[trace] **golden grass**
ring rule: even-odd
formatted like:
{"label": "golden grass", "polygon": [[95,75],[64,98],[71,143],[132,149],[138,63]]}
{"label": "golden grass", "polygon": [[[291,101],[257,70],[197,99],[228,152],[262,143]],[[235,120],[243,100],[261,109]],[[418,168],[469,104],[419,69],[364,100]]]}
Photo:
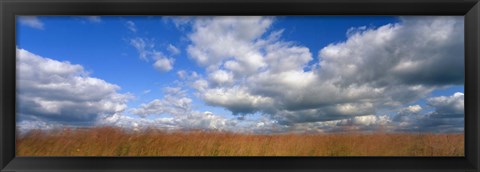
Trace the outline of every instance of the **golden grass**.
{"label": "golden grass", "polygon": [[123,131],[117,128],[104,127],[78,130],[69,129],[53,132],[32,131],[25,135],[17,136],[16,151],[18,156],[464,156],[464,134],[396,134],[380,133],[362,134],[358,133],[342,134],[282,134],[268,135],[240,134],[220,132],[202,132],[198,131],[186,132],[164,132],[157,130],[150,130],[136,133]]}

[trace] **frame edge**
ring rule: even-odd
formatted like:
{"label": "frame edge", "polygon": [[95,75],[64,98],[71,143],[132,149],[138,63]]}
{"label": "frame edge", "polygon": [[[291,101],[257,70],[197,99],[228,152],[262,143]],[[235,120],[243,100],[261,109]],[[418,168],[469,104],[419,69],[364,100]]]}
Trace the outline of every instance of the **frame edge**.
{"label": "frame edge", "polygon": [[480,37],[480,3],[477,2],[468,12],[465,16],[465,54],[466,58],[469,62],[465,64],[469,70],[465,74],[466,79],[465,82],[465,101],[467,106],[470,107],[467,114],[472,114],[469,116],[465,115],[465,150],[472,150],[470,151],[465,151],[465,155],[470,164],[478,171],[480,162],[479,156],[480,154],[479,144],[480,134],[478,125],[480,121],[478,115],[480,102],[478,102],[480,95],[478,82],[480,74],[480,70],[478,70],[480,63],[479,56],[480,58],[479,46],[478,48]]}
{"label": "frame edge", "polygon": [[0,0],[0,21],[1,25],[0,34],[1,42],[2,46],[0,48],[1,55],[0,62],[1,69],[0,70],[0,79],[2,83],[0,86],[0,125],[1,123],[0,132],[0,170],[4,170],[7,166],[15,157],[15,117],[7,114],[15,114],[15,82],[7,82],[15,80],[15,65],[10,65],[15,63],[15,51],[11,51],[15,49],[15,34],[8,34],[7,31],[12,31],[15,33],[15,25],[10,25],[6,23],[15,23],[14,9],[8,8],[8,3],[2,0]]}
{"label": "frame edge", "polygon": [[[7,83],[12,79],[11,77],[15,78],[15,66],[11,65],[11,58],[6,58],[11,56],[15,57],[15,51],[7,50],[7,48],[11,48],[16,46],[15,41],[15,34],[5,35],[4,27],[15,31],[15,25],[9,25],[5,23],[11,23],[12,17],[15,18],[13,11],[4,6],[13,1],[6,1],[0,0],[0,24],[2,27],[0,30],[0,38],[2,38],[0,49],[1,55],[0,62],[2,69],[0,69],[0,80],[2,83],[0,86],[0,112],[2,113],[0,119],[0,171],[6,170],[7,165],[13,160],[15,160],[15,149],[7,149],[12,147],[15,148],[15,144],[7,141],[12,138],[15,139],[15,135],[10,130],[15,131],[15,119],[5,115],[14,112],[15,114],[15,109],[10,109],[6,107],[15,107],[15,83]],[[480,95],[478,87],[478,80],[480,75],[480,71],[476,68],[480,66],[480,51],[478,46],[480,42],[480,4],[477,0],[475,4],[465,16],[465,20],[470,22],[465,22],[465,42],[470,44],[465,44],[465,56],[470,58],[470,63],[466,63],[470,66],[468,73],[466,70],[465,76],[476,79],[468,81],[472,87],[466,88],[467,80],[465,80],[465,92],[473,93],[466,96],[466,100],[471,108],[469,110],[470,114],[476,114],[469,117],[465,116],[465,123],[470,125],[465,125],[465,132],[469,126],[469,131],[476,131],[474,132],[466,132],[465,147],[476,151],[470,152],[464,152],[470,165],[473,165],[473,169],[465,169],[465,171],[478,171],[480,164],[480,153],[479,144],[480,136],[479,129],[480,119],[478,116],[478,106],[480,106],[480,102],[478,102]],[[470,138],[471,144],[467,144],[467,138]],[[13,65],[15,62],[15,58],[13,58]],[[13,95],[13,98],[9,97]]]}

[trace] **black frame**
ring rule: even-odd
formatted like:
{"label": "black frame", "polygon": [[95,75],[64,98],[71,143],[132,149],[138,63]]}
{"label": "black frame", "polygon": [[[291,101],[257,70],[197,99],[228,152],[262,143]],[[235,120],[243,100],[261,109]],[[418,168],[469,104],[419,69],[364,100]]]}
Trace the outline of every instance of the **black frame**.
{"label": "black frame", "polygon": [[[480,75],[479,67],[480,47],[480,4],[478,0],[275,0],[133,0],[0,0],[0,36],[1,40],[0,77],[1,82],[0,89],[0,171],[117,171],[121,170],[136,171],[433,171],[447,171],[478,172],[480,168],[480,141],[478,109],[480,95],[478,82]],[[15,15],[461,15],[465,16],[465,157],[15,157],[15,45]]]}

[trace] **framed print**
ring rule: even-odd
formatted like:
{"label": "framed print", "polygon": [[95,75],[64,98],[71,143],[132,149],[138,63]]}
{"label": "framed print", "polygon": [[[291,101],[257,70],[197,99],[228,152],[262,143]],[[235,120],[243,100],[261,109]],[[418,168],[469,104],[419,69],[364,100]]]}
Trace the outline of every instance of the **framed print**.
{"label": "framed print", "polygon": [[369,171],[478,171],[478,74],[479,8],[478,1],[345,1],[200,1],[183,0],[175,1],[48,1],[8,0],[1,3],[2,42],[1,99],[1,171],[106,171],[110,170],[145,171],[239,171]]}

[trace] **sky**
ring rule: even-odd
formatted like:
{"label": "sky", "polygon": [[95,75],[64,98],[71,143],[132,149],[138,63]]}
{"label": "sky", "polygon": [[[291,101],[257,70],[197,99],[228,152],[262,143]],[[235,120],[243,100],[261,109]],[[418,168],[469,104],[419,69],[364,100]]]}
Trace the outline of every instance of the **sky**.
{"label": "sky", "polygon": [[269,134],[280,133],[316,133],[357,132],[462,133],[464,129],[464,16],[212,16],[18,16],[17,21],[16,43],[17,87],[17,127],[21,133],[37,128],[47,130],[65,127],[83,127],[112,126],[138,131],[151,127],[171,131],[182,131],[195,130]]}

